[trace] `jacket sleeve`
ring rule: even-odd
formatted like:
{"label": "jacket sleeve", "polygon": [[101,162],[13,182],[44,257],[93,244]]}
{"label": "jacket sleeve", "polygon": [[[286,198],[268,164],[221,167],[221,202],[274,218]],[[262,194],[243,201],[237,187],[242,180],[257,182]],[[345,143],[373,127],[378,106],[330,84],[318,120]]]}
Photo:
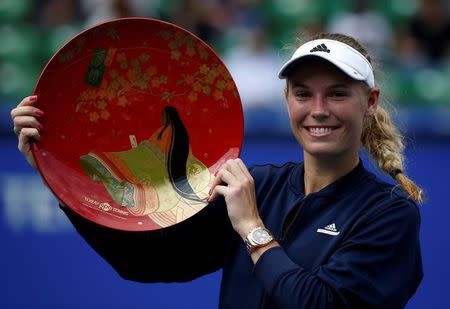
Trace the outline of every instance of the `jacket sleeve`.
{"label": "jacket sleeve", "polygon": [[419,232],[420,218],[416,205],[406,200],[400,200],[354,230],[341,246],[335,250],[327,263],[311,271],[307,271],[292,261],[281,247],[276,247],[265,252],[256,263],[253,274],[262,282],[272,301],[283,308],[403,308],[416,289],[423,276],[419,242]]}
{"label": "jacket sleeve", "polygon": [[180,282],[192,280],[205,274],[213,272],[221,268],[232,236],[231,227],[225,208],[219,203],[209,205],[189,219],[171,227],[149,232],[129,232],[111,229],[93,223],[83,218],[67,207],[61,207],[77,231],[96,252],[108,263],[113,267],[122,278],[139,282]]}

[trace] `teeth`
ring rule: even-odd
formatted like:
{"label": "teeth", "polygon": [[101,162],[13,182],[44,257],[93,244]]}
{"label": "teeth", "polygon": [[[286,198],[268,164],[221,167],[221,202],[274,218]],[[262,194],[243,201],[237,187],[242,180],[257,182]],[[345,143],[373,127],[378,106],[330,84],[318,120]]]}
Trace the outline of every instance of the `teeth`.
{"label": "teeth", "polygon": [[326,133],[331,132],[331,128],[310,128],[310,132],[314,134],[322,134]]}

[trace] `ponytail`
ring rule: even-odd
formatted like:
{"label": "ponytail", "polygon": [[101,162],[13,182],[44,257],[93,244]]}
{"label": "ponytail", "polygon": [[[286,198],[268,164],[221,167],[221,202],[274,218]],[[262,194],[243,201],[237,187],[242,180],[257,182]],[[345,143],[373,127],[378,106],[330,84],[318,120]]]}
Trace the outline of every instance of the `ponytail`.
{"label": "ponytail", "polygon": [[419,203],[423,203],[423,191],[403,172],[404,168],[404,158],[403,154],[404,146],[403,139],[396,127],[392,123],[390,115],[382,106],[378,106],[374,115],[366,121],[361,138],[362,145],[375,161],[378,165],[380,169],[391,176],[413,200]]}

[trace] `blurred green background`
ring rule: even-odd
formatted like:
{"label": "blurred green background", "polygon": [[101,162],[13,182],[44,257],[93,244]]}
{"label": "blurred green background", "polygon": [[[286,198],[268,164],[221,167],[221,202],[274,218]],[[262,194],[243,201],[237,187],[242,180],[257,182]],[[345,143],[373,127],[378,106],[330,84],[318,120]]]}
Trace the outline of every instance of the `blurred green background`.
{"label": "blurred green background", "polygon": [[[130,16],[142,16],[162,19],[179,25],[193,32],[209,43],[225,61],[237,83],[246,113],[246,132],[250,134],[270,131],[275,134],[288,132],[281,95],[282,89],[276,78],[276,70],[298,44],[297,39],[324,31],[337,31],[353,35],[366,45],[380,67],[379,82],[390,103],[397,108],[400,126],[405,131],[415,135],[450,136],[450,29],[448,1],[430,0],[394,0],[390,1],[348,0],[335,1],[319,0],[166,0],[113,0],[109,1],[89,0],[1,0],[0,5],[0,104],[1,118],[0,134],[10,134],[9,110],[25,96],[30,95],[42,69],[51,57],[63,44],[80,31],[95,24],[111,18]],[[248,71],[253,67],[261,68],[263,74]],[[270,79],[258,80],[266,72]],[[279,88],[259,86],[263,84],[273,84]]]}

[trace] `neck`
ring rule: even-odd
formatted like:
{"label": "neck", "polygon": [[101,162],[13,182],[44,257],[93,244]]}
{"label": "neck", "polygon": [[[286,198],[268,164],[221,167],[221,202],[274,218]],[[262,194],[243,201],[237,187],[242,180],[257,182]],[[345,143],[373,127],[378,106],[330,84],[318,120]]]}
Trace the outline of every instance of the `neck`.
{"label": "neck", "polygon": [[357,152],[351,156],[347,156],[339,157],[340,156],[324,157],[313,156],[304,152],[304,175],[305,195],[319,191],[330,184],[347,174],[357,166],[359,162],[359,157]]}

